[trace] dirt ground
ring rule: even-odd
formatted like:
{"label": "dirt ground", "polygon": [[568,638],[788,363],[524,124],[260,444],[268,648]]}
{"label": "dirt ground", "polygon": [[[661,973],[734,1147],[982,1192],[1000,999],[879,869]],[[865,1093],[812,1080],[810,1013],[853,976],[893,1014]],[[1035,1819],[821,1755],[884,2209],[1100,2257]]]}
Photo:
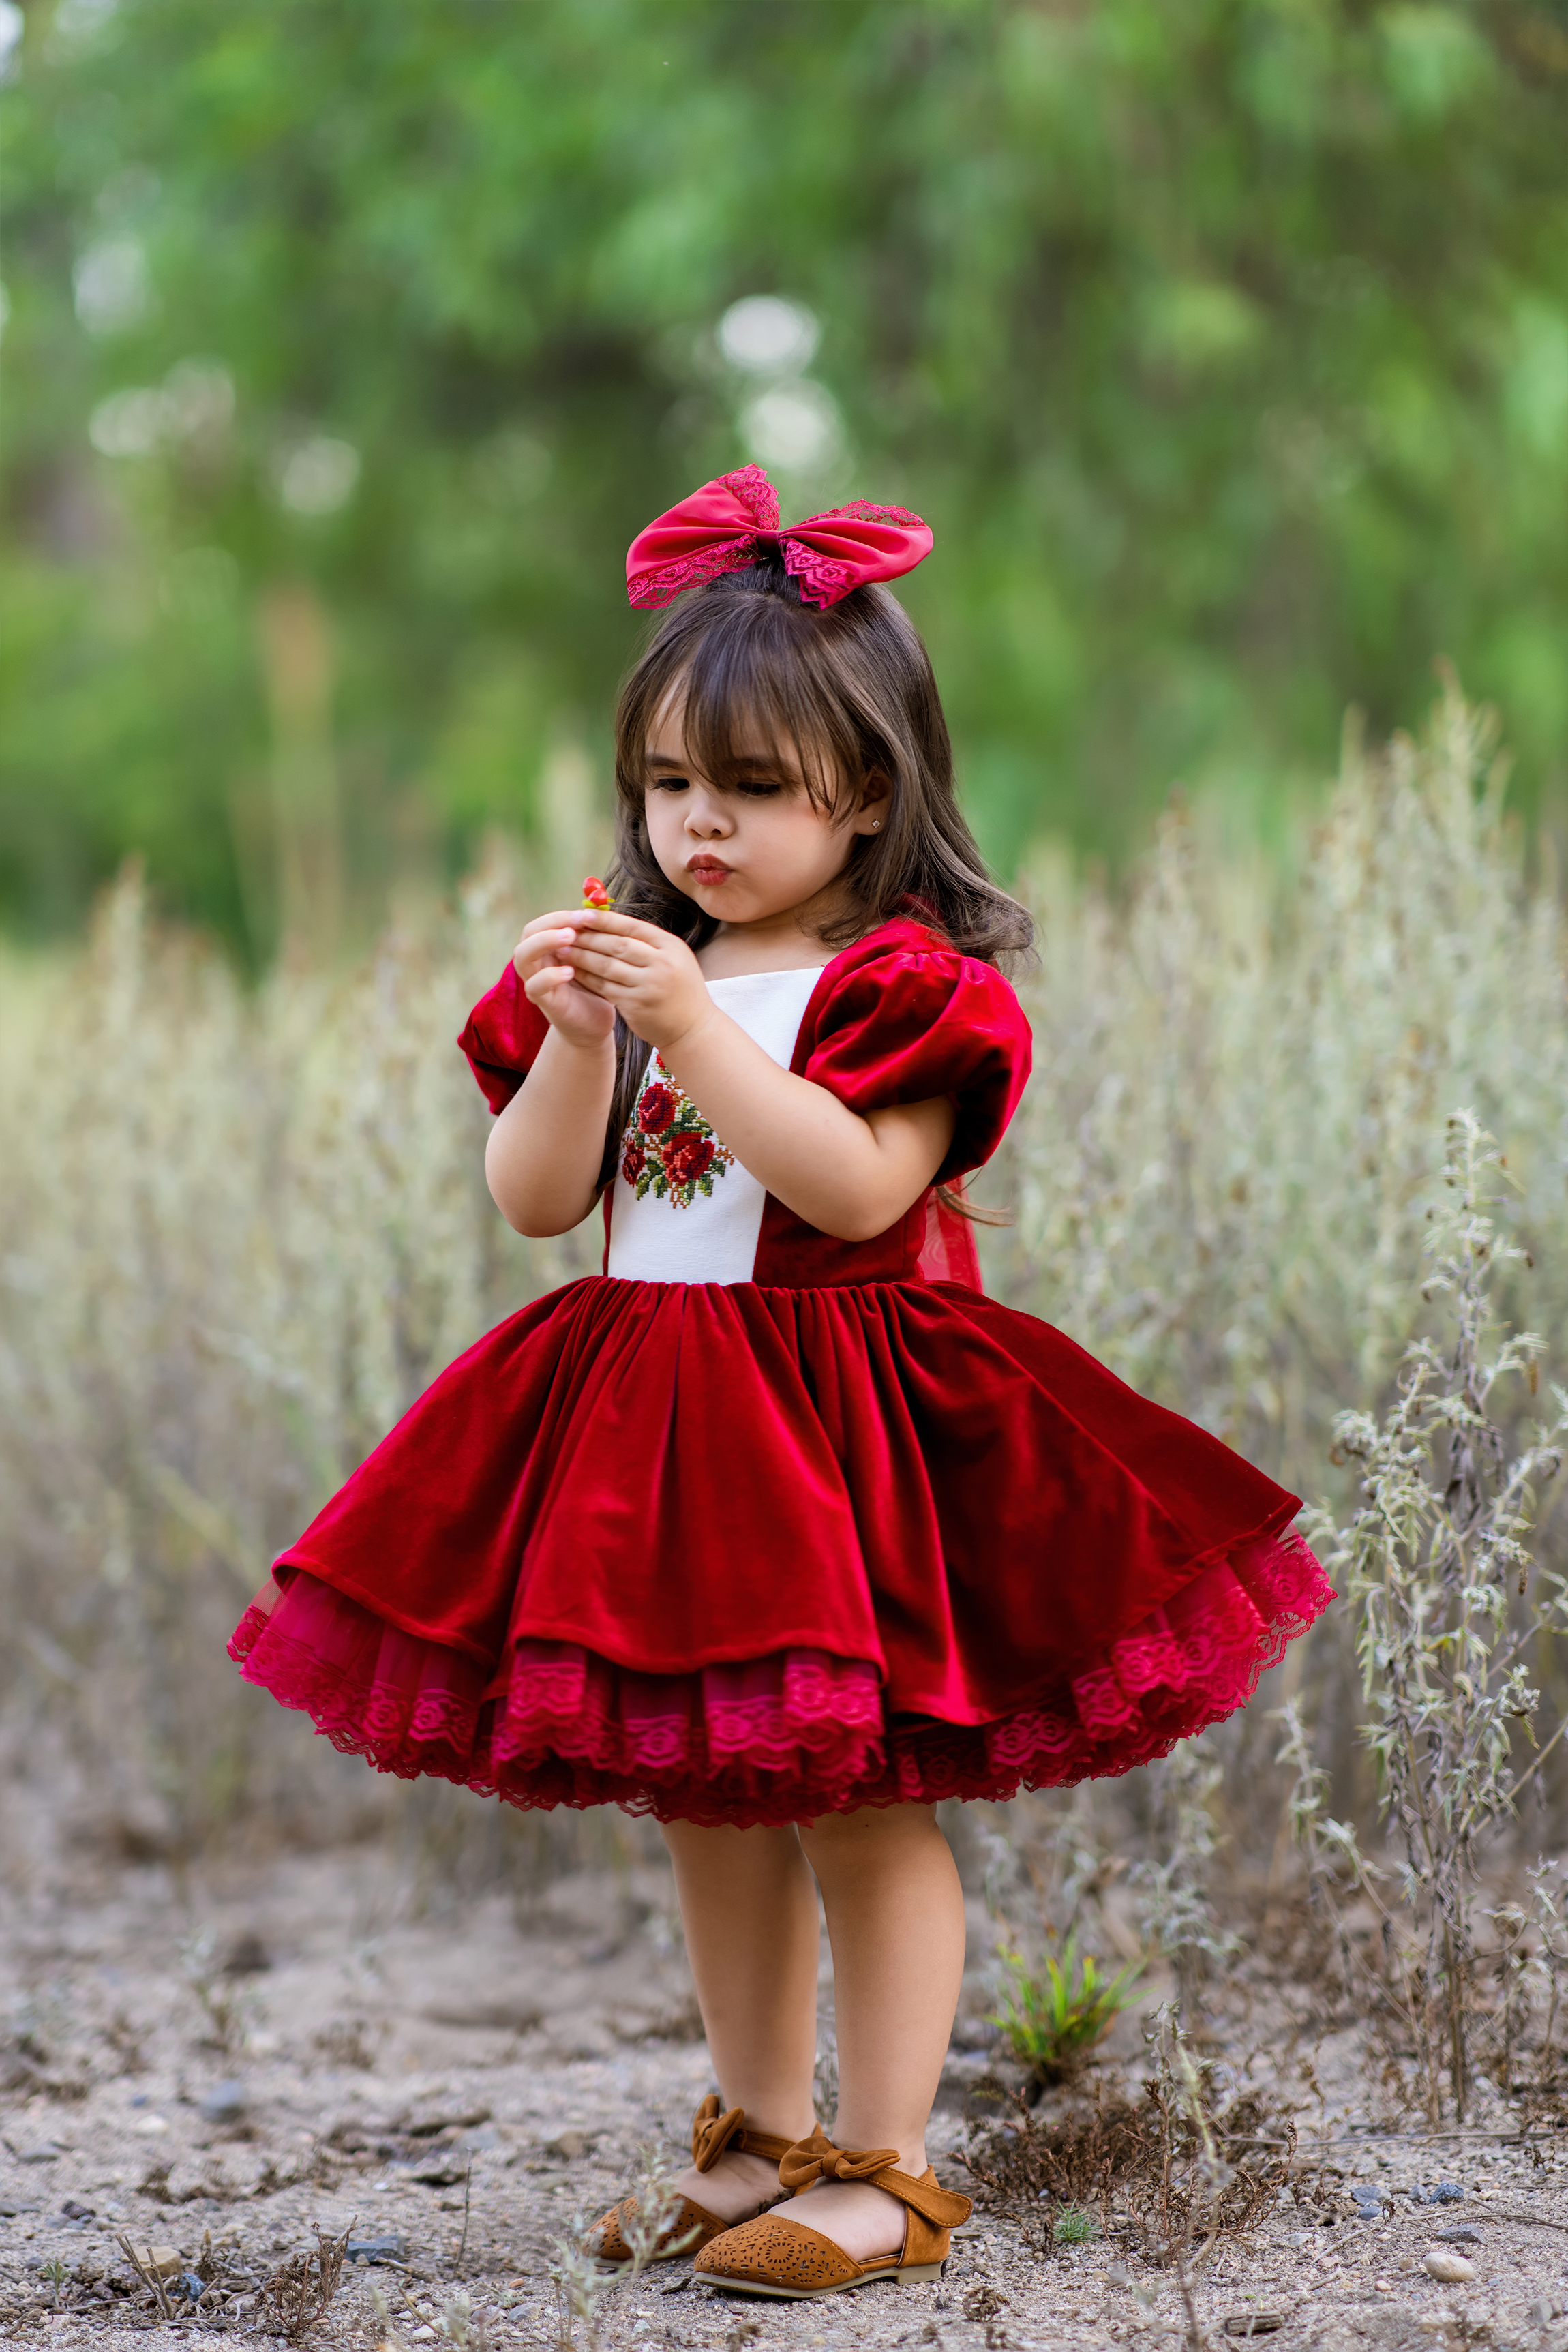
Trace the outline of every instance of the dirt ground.
{"label": "dirt ground", "polygon": [[[0,2340],[110,2351],[151,2331],[174,2331],[194,2347],[269,2326],[262,2284],[320,2229],[382,2243],[378,2262],[355,2263],[308,2341],[322,2347],[449,2343],[555,2347],[551,2241],[626,2193],[649,2145],[679,2162],[693,2107],[710,2086],[666,1872],[652,1864],[554,1880],[527,1907],[492,1899],[443,1919],[412,1918],[373,1848],[174,1879],[163,1866],[19,1871],[0,1893]],[[1433,2141],[1370,2131],[1361,2077],[1331,2036],[1306,2045],[1243,1963],[1226,1990],[1237,2048],[1296,2085],[1304,2144],[1326,2146],[1344,2179],[1334,2219],[1286,2197],[1245,2238],[1220,2242],[1194,2283],[1198,2330],[1216,2348],[1262,2318],[1277,2352],[1486,2343],[1561,2352],[1568,2336],[1568,2175],[1550,2137],[1529,2147],[1495,2094],[1470,2137]],[[1193,2342],[1174,2282],[1110,2236],[1040,2255],[1016,2221],[978,2210],[936,2286],[876,2285],[814,2304],[763,2304],[700,2290],[682,2260],[607,2290],[597,2310],[602,2346],[750,2347],[1052,2347]],[[958,2188],[974,2078],[989,2065],[988,1922],[975,1902],[969,1979],[932,2136],[938,2174]],[[127,2265],[120,2236],[213,2282],[195,2306],[172,2276],[167,2317]],[[1122,2020],[1100,2064],[1104,2079],[1139,2080],[1136,2015]],[[1474,2279],[1440,2285],[1423,2268],[1431,2251],[1461,2253]],[[1357,2186],[1382,2208],[1358,2220],[1344,2210]],[[1434,2205],[1411,2200],[1444,2181],[1458,2192]],[[373,2308],[374,2285],[393,2305],[391,2333]]]}

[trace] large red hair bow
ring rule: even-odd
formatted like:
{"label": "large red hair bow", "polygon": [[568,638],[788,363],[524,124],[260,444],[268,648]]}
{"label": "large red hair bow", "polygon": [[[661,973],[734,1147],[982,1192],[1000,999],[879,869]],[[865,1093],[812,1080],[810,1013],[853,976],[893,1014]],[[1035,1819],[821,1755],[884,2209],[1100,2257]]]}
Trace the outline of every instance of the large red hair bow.
{"label": "large red hair bow", "polygon": [[627,551],[628,601],[636,607],[662,607],[685,590],[755,562],[766,549],[781,550],[787,572],[800,581],[802,600],[826,609],[863,583],[894,578],[912,570],[931,551],[932,534],[921,519],[908,510],[860,502],[826,512],[781,530],[777,496],[763,468],[751,465],[710,482],[642,530]]}

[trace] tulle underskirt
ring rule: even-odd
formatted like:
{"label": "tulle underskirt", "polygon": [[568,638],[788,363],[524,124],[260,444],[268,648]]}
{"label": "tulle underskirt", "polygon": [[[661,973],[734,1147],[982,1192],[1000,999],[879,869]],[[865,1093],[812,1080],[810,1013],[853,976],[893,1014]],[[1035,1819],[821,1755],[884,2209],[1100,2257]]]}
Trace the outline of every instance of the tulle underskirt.
{"label": "tulle underskirt", "polygon": [[229,1646],[246,1678],[305,1713],[333,1746],[397,1777],[437,1776],[527,1810],[615,1802],[630,1811],[710,1824],[781,1824],[873,1805],[992,1798],[1125,1773],[1243,1706],[1262,1675],[1334,1597],[1320,1565],[1301,1538],[1289,1533],[1254,1538],[1200,1567],[1179,1592],[1058,1686],[994,1722],[957,1723],[888,1712],[877,1667],[805,1647],[680,1674],[634,1673],[577,1643],[516,1639],[496,1674],[455,1650],[398,1630],[345,1594],[297,1568],[247,1612]]}

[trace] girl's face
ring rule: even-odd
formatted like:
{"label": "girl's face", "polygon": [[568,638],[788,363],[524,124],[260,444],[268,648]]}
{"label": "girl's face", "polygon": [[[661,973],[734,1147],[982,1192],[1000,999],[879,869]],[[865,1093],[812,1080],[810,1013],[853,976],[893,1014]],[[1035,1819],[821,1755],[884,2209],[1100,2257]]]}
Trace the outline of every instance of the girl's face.
{"label": "girl's face", "polygon": [[745,752],[736,780],[721,785],[709,781],[687,756],[679,702],[655,723],[647,746],[645,809],[650,848],[667,879],[712,918],[726,924],[748,924],[798,913],[821,896],[845,869],[856,837],[877,831],[887,812],[888,787],[880,777],[870,777],[857,792],[838,774],[830,776],[835,809],[826,813],[810,797],[793,758],[760,741]]}

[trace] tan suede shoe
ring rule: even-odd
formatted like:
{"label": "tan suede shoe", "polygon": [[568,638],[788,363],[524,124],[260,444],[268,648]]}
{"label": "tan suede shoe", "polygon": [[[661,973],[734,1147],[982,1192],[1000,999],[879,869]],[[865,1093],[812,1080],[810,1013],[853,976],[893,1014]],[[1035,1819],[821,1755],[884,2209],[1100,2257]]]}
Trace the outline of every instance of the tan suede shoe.
{"label": "tan suede shoe", "polygon": [[837,2148],[820,2131],[791,2148],[780,2163],[781,2184],[794,2195],[825,2179],[863,2180],[898,2198],[907,2209],[900,2252],[865,2264],[858,2263],[828,2237],[790,2216],[771,2212],[734,2226],[703,2244],[694,2259],[694,2272],[731,2290],[787,2299],[808,2299],[889,2277],[908,2284],[938,2279],[950,2249],[952,2228],[967,2220],[973,2209],[969,2198],[942,2189],[930,2167],[918,2180],[896,2168],[897,2150],[847,2151]]}
{"label": "tan suede shoe", "polygon": [[[692,2161],[700,2172],[708,2173],[729,2148],[777,2162],[789,2153],[793,2144],[786,2138],[745,2129],[743,2109],[737,2107],[722,2113],[718,2096],[710,2093],[700,2105],[693,2122],[691,2140]],[[660,2262],[698,2251],[734,2226],[686,2198],[673,2219],[660,2233],[652,2259]],[[590,2250],[602,2261],[617,2264],[632,2261],[633,2252],[625,2232],[636,2219],[636,2195],[625,2199],[597,2221],[589,2234]]]}

